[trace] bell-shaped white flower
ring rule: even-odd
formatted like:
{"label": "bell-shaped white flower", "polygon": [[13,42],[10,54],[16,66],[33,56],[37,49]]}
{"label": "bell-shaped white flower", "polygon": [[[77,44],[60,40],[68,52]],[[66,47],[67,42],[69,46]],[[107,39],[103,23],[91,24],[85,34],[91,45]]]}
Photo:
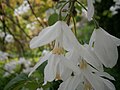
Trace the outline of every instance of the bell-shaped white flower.
{"label": "bell-shaped white flower", "polygon": [[88,20],[91,21],[94,14],[94,11],[93,0],[87,0],[88,9],[87,14]]}
{"label": "bell-shaped white flower", "polygon": [[66,50],[68,51],[71,50],[74,46],[75,43],[76,45],[77,40],[73,33],[66,23],[63,21],[57,21],[55,24],[44,29],[40,32],[38,36],[34,37],[30,42],[30,48],[34,48],[42,46],[52,42],[52,41],[57,40],[61,45],[62,43],[62,47]]}
{"label": "bell-shaped white flower", "polygon": [[61,21],[56,22],[53,26],[51,26],[46,28],[41,32],[40,33],[38,36],[33,38],[30,43],[30,47],[33,48],[47,44],[53,41],[55,41],[55,45],[53,50],[49,53],[48,53],[35,65],[33,69],[29,75],[31,75],[35,70],[37,68],[44,62],[47,60],[48,60],[48,63],[45,68],[44,73],[45,76],[44,77],[45,82],[48,81],[53,81],[57,76],[61,74],[61,67],[65,66],[69,68],[75,72],[79,72],[79,68],[76,68],[74,64],[70,61],[68,62],[67,58],[64,57],[63,51],[64,49],[68,51],[70,51],[73,47],[77,45],[76,43],[78,43],[77,40],[72,32],[65,22]]}
{"label": "bell-shaped white flower", "polygon": [[[85,60],[80,60],[79,66],[80,70],[80,74],[76,75],[70,73],[71,77],[70,75],[67,79],[63,80],[63,81],[60,85],[58,89],[59,90],[115,90],[115,87],[114,86],[109,80],[105,79],[106,78],[113,80],[115,79],[112,77],[112,76],[105,72],[98,71],[94,68],[89,65]],[[105,78],[103,78],[104,76]]]}
{"label": "bell-shaped white flower", "polygon": [[120,44],[120,39],[117,38],[111,35],[101,28],[96,29],[94,30],[89,43],[90,46],[93,47],[95,53],[99,59],[106,67],[110,67],[111,68],[117,63],[118,55],[117,46],[119,46]]}
{"label": "bell-shaped white flower", "polygon": [[103,71],[103,66],[101,62],[98,58],[94,52],[94,51],[91,50],[90,46],[84,45],[86,46],[83,46],[79,44],[77,48],[75,48],[71,51],[66,54],[66,57],[71,60],[75,63],[78,63],[78,60],[81,58],[83,58],[85,61],[98,70]]}
{"label": "bell-shaped white flower", "polygon": [[[53,50],[49,53],[46,54],[33,68],[33,69],[29,75],[31,75],[35,70],[36,69],[44,62],[47,60],[48,60],[48,62],[44,70],[44,81],[47,82],[45,81],[50,81],[50,82],[54,80],[55,79],[59,79],[57,77],[58,75],[61,76],[61,70],[62,72],[61,68],[62,67],[66,67],[71,69],[72,70],[77,73],[79,73],[79,68],[78,67],[74,67],[76,66],[70,61],[68,62],[67,58],[64,57],[63,53],[63,49],[60,47],[58,47],[58,43],[56,41],[57,45],[56,43],[55,46]],[[62,68],[63,69],[65,68]]]}

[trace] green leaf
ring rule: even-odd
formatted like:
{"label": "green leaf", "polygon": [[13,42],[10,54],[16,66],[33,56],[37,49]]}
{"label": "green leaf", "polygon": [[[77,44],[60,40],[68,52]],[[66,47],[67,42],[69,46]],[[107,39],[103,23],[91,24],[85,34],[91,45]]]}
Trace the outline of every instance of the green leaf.
{"label": "green leaf", "polygon": [[57,13],[53,13],[52,16],[51,14],[48,20],[48,23],[50,26],[54,24],[54,23],[58,21],[58,14]]}
{"label": "green leaf", "polygon": [[14,90],[14,88],[18,88],[17,89],[21,87],[25,84],[25,82],[29,81],[28,75],[21,73],[23,74],[18,75],[14,78],[5,86],[4,90]]}

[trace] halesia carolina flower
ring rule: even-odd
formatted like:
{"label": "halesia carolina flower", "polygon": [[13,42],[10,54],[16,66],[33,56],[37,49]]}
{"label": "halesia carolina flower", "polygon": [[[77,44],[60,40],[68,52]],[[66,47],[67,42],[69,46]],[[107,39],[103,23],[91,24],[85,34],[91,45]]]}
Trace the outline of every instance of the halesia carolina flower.
{"label": "halesia carolina flower", "polygon": [[117,63],[118,55],[117,46],[119,46],[120,44],[120,39],[117,38],[111,35],[104,30],[100,27],[100,28],[94,30],[89,43],[90,46],[93,47],[95,53],[99,59],[104,65],[104,66],[112,68]]}
{"label": "halesia carolina flower", "polygon": [[29,75],[31,75],[35,70],[36,69],[44,62],[47,60],[48,60],[48,63],[45,68],[44,73],[45,76],[44,77],[45,82],[48,81],[52,81],[57,78],[56,77],[60,76],[61,72],[61,67],[65,66],[69,68],[75,72],[79,72],[79,68],[76,68],[72,62],[66,62],[68,61],[66,57],[65,59],[63,52],[64,52],[64,49],[69,51],[70,50],[72,49],[74,45],[73,45],[75,41],[72,42],[71,39],[76,39],[74,35],[68,26],[64,22],[60,21],[56,22],[53,26],[48,27],[41,32],[40,33],[37,37],[33,38],[30,43],[30,47],[33,48],[47,44],[53,41],[55,41],[55,45],[53,50],[49,53],[48,53],[35,65],[33,69]]}
{"label": "halesia carolina flower", "polygon": [[[75,73],[71,71],[70,75],[72,76],[68,76],[68,78],[64,80],[63,81],[60,85],[58,89],[59,90],[115,90],[115,87],[114,86],[108,79],[114,80],[114,78],[112,76],[105,72],[98,71],[94,68],[89,65],[86,61],[81,59],[80,61],[79,59],[79,63],[78,67],[80,68],[80,74],[76,75],[73,74]],[[69,70],[64,71],[66,72]],[[103,78],[104,76],[105,78]],[[105,79],[106,77],[107,79]]]}
{"label": "halesia carolina flower", "polygon": [[88,7],[87,16],[89,21],[91,21],[94,14],[94,11],[93,0],[87,0]]}

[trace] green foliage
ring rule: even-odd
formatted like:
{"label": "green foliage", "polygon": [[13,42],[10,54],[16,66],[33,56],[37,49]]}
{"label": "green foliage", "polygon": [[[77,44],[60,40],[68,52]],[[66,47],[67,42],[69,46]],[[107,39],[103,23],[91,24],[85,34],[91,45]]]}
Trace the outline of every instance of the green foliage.
{"label": "green foliage", "polygon": [[27,75],[25,74],[22,74],[18,75],[14,78],[5,86],[4,90],[18,90],[24,86],[25,82],[26,82],[30,81]]}
{"label": "green foliage", "polygon": [[53,25],[57,20],[58,22],[58,14],[57,13],[53,13],[52,16],[51,14],[48,20],[48,22],[49,26]]}

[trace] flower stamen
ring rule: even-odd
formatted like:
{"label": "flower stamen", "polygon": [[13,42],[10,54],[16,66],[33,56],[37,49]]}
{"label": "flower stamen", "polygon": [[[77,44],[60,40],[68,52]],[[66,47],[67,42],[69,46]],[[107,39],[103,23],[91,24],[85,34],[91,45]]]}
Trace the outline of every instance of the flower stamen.
{"label": "flower stamen", "polygon": [[80,63],[79,67],[81,68],[79,69],[86,69],[87,67],[87,62],[85,60],[81,60]]}
{"label": "flower stamen", "polygon": [[58,54],[59,55],[63,54],[64,51],[63,48],[57,47],[53,49],[52,52],[54,54]]}

